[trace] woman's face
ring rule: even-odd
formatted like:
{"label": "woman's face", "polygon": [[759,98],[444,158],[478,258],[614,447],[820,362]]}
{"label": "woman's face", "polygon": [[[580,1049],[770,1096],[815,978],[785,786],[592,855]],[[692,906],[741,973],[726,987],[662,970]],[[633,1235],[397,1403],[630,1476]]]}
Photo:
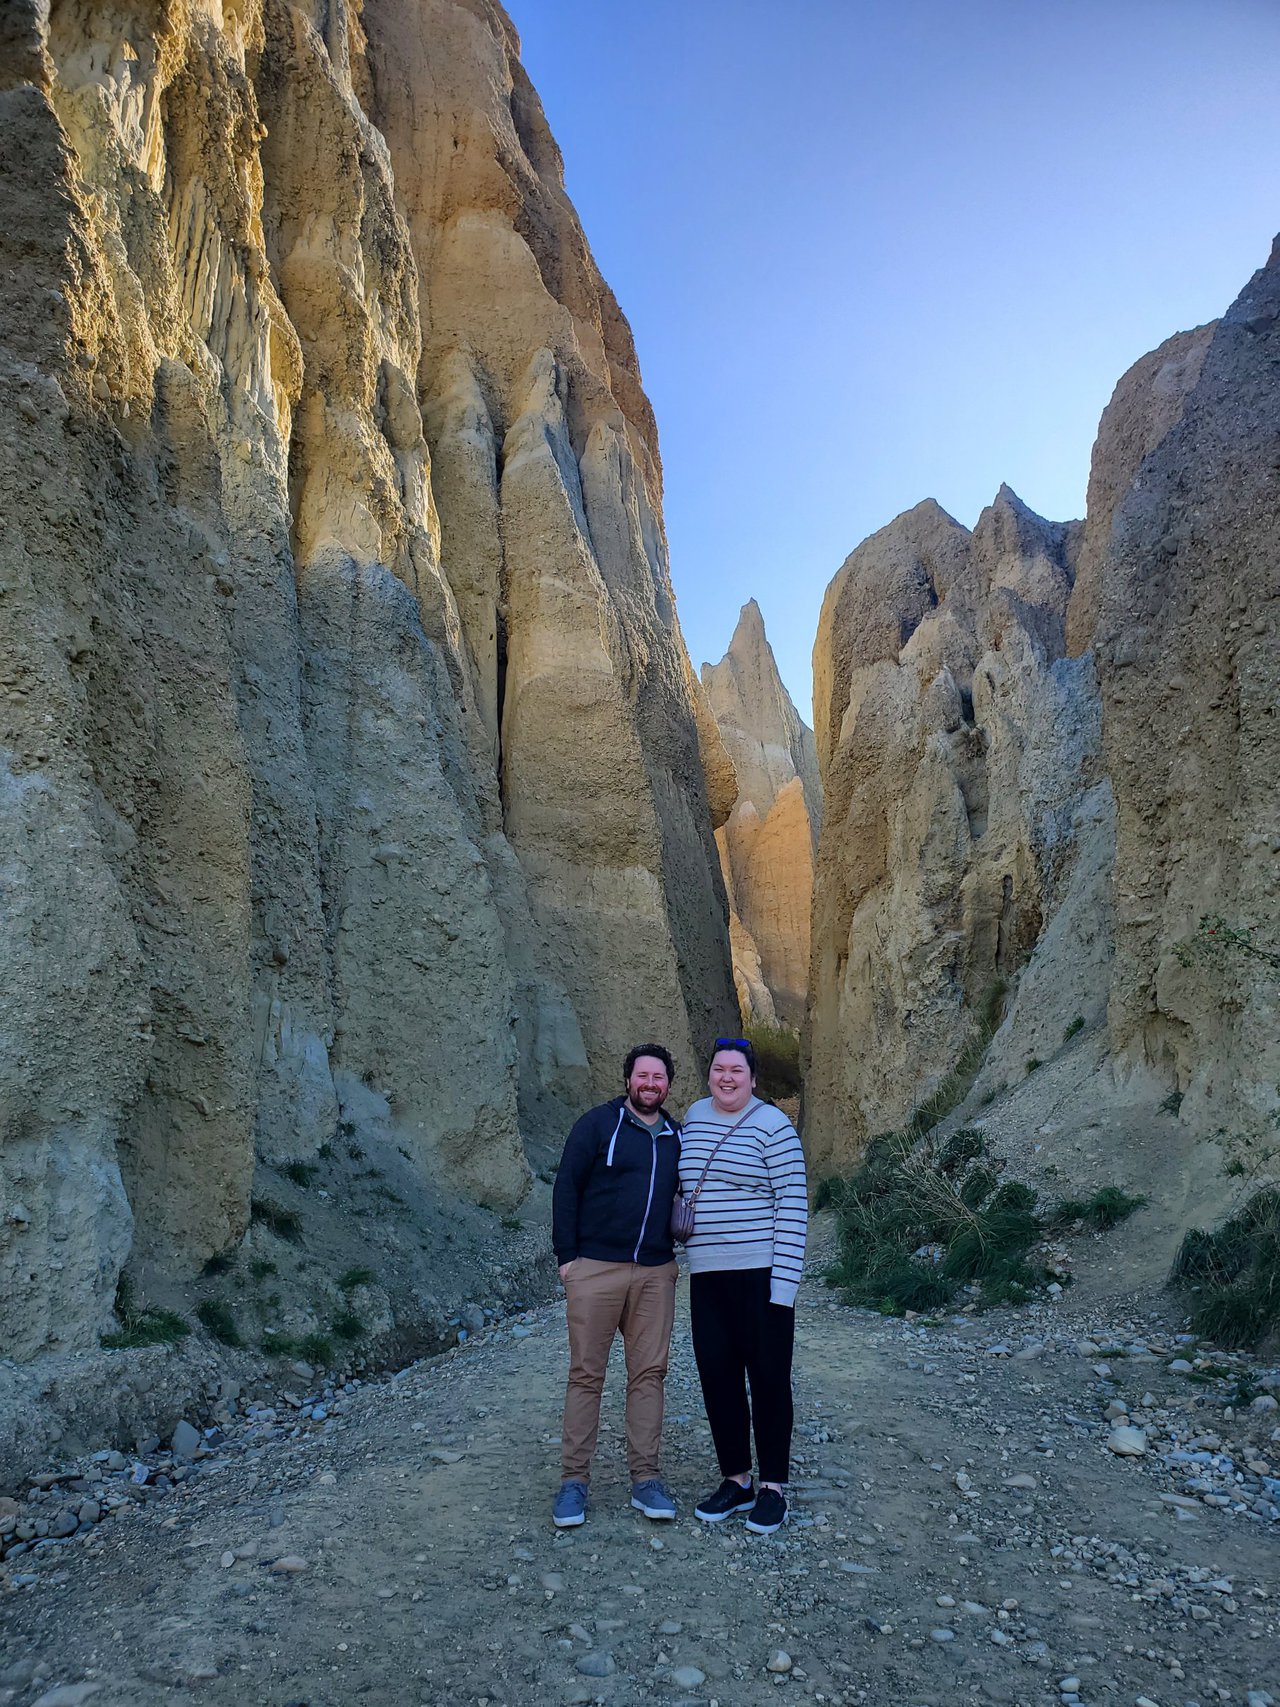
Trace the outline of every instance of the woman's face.
{"label": "woman's face", "polygon": [[738,1113],[746,1107],[753,1093],[754,1079],[744,1055],[739,1050],[723,1049],[714,1054],[708,1077],[709,1088],[716,1107],[725,1113]]}

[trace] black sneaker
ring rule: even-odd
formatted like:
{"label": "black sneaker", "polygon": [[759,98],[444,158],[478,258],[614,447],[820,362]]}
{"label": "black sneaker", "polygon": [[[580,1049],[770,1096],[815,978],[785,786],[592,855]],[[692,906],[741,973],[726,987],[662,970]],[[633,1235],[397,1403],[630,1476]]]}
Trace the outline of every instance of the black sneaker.
{"label": "black sneaker", "polygon": [[715,1493],[700,1502],[695,1508],[695,1515],[704,1521],[718,1523],[734,1513],[751,1511],[756,1503],[756,1496],[752,1485],[744,1487],[730,1478],[726,1478]]}
{"label": "black sneaker", "polygon": [[747,1528],[755,1534],[772,1534],[786,1522],[788,1513],[785,1497],[777,1489],[763,1488],[754,1501],[754,1508],[747,1520]]}

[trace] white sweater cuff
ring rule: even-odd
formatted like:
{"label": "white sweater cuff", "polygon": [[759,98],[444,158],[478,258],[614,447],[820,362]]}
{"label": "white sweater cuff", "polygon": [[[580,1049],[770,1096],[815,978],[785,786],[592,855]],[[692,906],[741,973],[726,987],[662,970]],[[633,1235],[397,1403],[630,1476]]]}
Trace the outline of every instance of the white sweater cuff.
{"label": "white sweater cuff", "polygon": [[798,1282],[786,1281],[775,1275],[771,1277],[770,1303],[793,1309],[798,1289]]}

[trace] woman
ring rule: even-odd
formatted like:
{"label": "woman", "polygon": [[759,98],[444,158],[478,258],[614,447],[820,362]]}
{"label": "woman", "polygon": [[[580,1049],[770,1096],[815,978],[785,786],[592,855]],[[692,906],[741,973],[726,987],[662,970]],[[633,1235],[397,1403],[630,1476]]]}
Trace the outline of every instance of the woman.
{"label": "woman", "polygon": [[[691,1281],[691,1328],[705,1406],[724,1482],[697,1506],[696,1516],[714,1524],[737,1512],[747,1513],[747,1527],[757,1534],[771,1534],[784,1523],[793,1413],[791,1386],[795,1298],[802,1270],[807,1224],[807,1193],[804,1157],[793,1125],[778,1108],[755,1097],[755,1054],[747,1038],[718,1038],[708,1073],[709,1096],[691,1106],[683,1127],[680,1167],[681,1195],[696,1198],[694,1229],[687,1246]],[[751,1436],[754,1430],[759,1490],[752,1481]]]}

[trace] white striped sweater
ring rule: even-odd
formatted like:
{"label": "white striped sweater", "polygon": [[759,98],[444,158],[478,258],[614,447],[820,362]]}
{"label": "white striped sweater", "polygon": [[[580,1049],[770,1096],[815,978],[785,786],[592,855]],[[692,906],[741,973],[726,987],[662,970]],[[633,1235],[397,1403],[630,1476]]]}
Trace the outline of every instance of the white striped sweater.
{"label": "white striped sweater", "polygon": [[[777,1107],[759,1101],[715,1155],[696,1206],[695,1230],[687,1245],[690,1272],[767,1268],[771,1269],[771,1303],[793,1306],[803,1266],[808,1214],[805,1163],[800,1141],[790,1121]],[[685,1118],[681,1134],[680,1179],[682,1196],[691,1195],[715,1146],[743,1115],[720,1113],[709,1096],[692,1105]]]}

